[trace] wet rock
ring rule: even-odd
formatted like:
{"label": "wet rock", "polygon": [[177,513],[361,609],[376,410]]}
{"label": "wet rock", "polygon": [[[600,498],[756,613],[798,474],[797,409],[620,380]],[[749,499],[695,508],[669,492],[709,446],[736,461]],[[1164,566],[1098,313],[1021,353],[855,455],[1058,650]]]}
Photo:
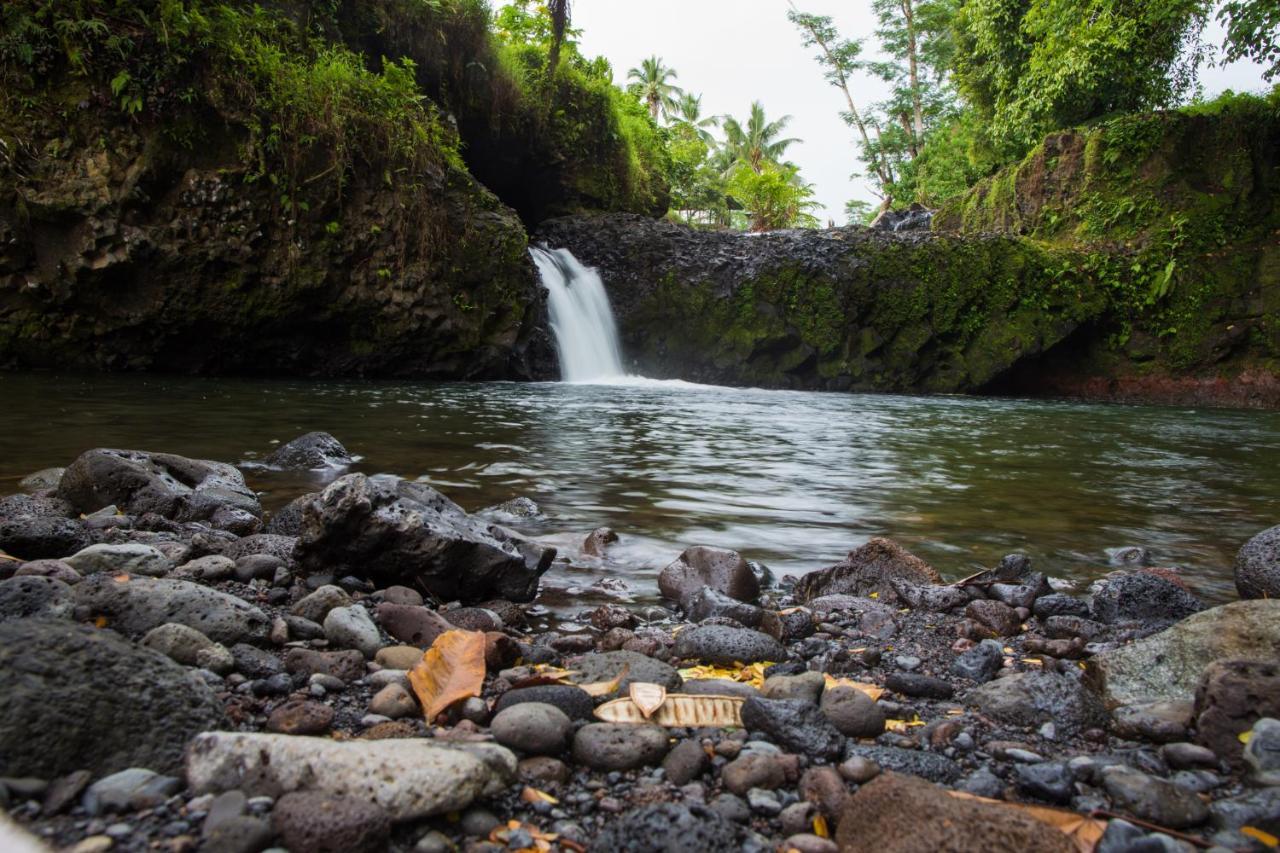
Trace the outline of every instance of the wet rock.
{"label": "wet rock", "polygon": [[361,679],[365,673],[365,663],[362,653],[353,650],[329,652],[298,648],[287,651],[285,658],[286,669],[289,673],[320,674],[335,677],[347,683]]}
{"label": "wet rock", "polygon": [[280,735],[219,732],[198,735],[188,749],[186,767],[188,783],[197,795],[239,789],[249,796],[270,795],[305,789],[356,797],[383,807],[394,821],[410,820],[465,809],[476,797],[494,795],[513,780],[517,761],[509,751],[495,745],[471,744],[456,747],[419,739],[337,741],[321,738]]}
{"label": "wet rock", "polygon": [[296,438],[280,446],[264,460],[265,464],[274,468],[297,470],[316,470],[349,467],[354,460],[342,444],[333,436],[324,432],[311,432]]}
{"label": "wet rock", "polygon": [[196,733],[226,725],[220,701],[197,675],[154,651],[136,646],[113,633],[58,620],[28,619],[0,623],[0,749],[6,774],[51,776],[87,769],[98,775],[140,765],[165,773],[178,769],[187,740]]}
{"label": "wet rock", "polygon": [[684,740],[675,745],[664,759],[662,765],[667,781],[679,787],[691,782],[702,775],[709,763],[707,753],[697,740]]}
{"label": "wet rock", "polygon": [[610,821],[594,842],[593,848],[621,853],[681,853],[694,850],[710,853],[735,853],[740,849],[738,831],[731,823],[714,810],[698,805],[659,804],[641,807]]}
{"label": "wet rock", "polygon": [[263,643],[267,638],[270,621],[264,612],[234,596],[186,581],[125,576],[96,575],[73,587],[77,606],[85,609],[91,617],[104,616],[109,626],[128,635],[141,635],[165,623],[179,623],[198,630],[214,641],[228,645],[240,642]]}
{"label": "wet rock", "polygon": [[1037,598],[1032,608],[1034,615],[1043,620],[1056,616],[1089,617],[1091,613],[1088,601],[1065,594],[1059,593],[1053,593]]}
{"label": "wet rock", "polygon": [[588,720],[593,718],[594,703],[590,695],[580,688],[568,685],[538,685],[530,687],[509,690],[500,697],[495,705],[495,713],[499,714],[505,710],[522,703],[540,703],[555,707],[571,719]]}
{"label": "wet rock", "polygon": [[364,607],[357,606],[333,608],[325,617],[323,625],[326,637],[332,645],[338,648],[350,648],[361,652],[367,659],[371,659],[383,644],[377,627]]}
{"label": "wet rock", "polygon": [[803,700],[773,700],[751,697],[744,702],[741,712],[744,727],[750,731],[761,731],[785,749],[813,757],[832,759],[843,751],[844,738],[831,722],[817,707]]}
{"label": "wet rock", "polygon": [[51,490],[56,490],[66,469],[61,467],[52,467],[39,470],[23,478],[19,484],[19,488],[24,492],[29,493],[41,492]]}
{"label": "wet rock", "polygon": [[680,658],[728,666],[737,663],[774,662],[786,660],[787,652],[776,639],[758,631],[721,625],[699,625],[683,629],[676,638],[675,653]]}
{"label": "wet rock", "polygon": [[947,612],[966,605],[971,599],[963,590],[954,586],[921,585],[911,583],[900,578],[891,578],[890,583],[900,601],[907,607],[932,612]]}
{"label": "wet rock", "polygon": [[590,556],[601,557],[605,555],[608,545],[615,543],[619,540],[618,534],[608,527],[601,527],[594,530],[586,539],[582,547],[583,553]]}
{"label": "wet rock", "polygon": [[826,569],[806,575],[798,581],[795,591],[796,598],[803,602],[810,602],[822,596],[841,594],[866,597],[876,592],[880,601],[886,603],[903,603],[892,586],[893,579],[900,579],[916,585],[942,584],[942,579],[932,567],[891,540],[882,538],[873,538],[863,546],[849,553],[844,561]]}
{"label": "wet rock", "polygon": [[173,567],[172,562],[155,548],[142,544],[129,543],[125,544],[99,544],[88,546],[63,560],[83,576],[101,573],[127,573],[150,577],[160,577],[166,575]]}
{"label": "wet rock", "polygon": [[304,571],[346,571],[382,583],[396,583],[425,588],[442,601],[459,600],[468,603],[499,597],[513,601],[531,601],[537,593],[539,577],[551,564],[544,559],[531,569],[513,545],[492,536],[485,524],[468,516],[461,508],[427,485],[384,475],[347,474],[328,486],[319,497],[304,508],[296,555]]}
{"label": "wet rock", "polygon": [[848,686],[837,686],[825,691],[822,696],[821,711],[840,733],[848,737],[857,738],[870,738],[879,736],[885,729],[885,714],[878,704],[862,691]]}
{"label": "wet rock", "polygon": [[1203,610],[1203,603],[1183,587],[1148,570],[1110,574],[1090,586],[1092,618],[1107,624],[1129,621],[1172,623]]}
{"label": "wet rock", "polygon": [[918,673],[906,672],[899,672],[889,675],[884,684],[888,689],[906,696],[940,700],[951,699],[955,693],[951,685],[942,679]]}
{"label": "wet rock", "polygon": [[367,799],[309,791],[286,793],[276,804],[272,814],[273,825],[287,849],[320,853],[378,853],[386,848],[390,836],[391,822],[386,811]]}
{"label": "wet rock", "polygon": [[167,623],[151,630],[141,640],[141,645],[155,650],[175,661],[187,666],[198,666],[198,653],[214,645],[213,641],[200,632],[185,625],[174,623]]}
{"label": "wet rock", "polygon": [[590,653],[573,660],[569,668],[578,672],[577,681],[585,684],[611,681],[626,669],[626,673],[620,682],[618,692],[625,693],[632,682],[642,682],[658,684],[672,691],[679,690],[683,682],[677,671],[669,665],[650,657],[631,651],[616,651],[603,653]]}
{"label": "wet rock", "polygon": [[1164,780],[1156,778],[1130,767],[1115,765],[1101,769],[1103,785],[1117,807],[1141,819],[1174,829],[1183,829],[1199,825],[1208,819],[1209,811],[1204,802],[1193,793]]}
{"label": "wet rock", "polygon": [[1013,636],[1021,632],[1021,621],[1016,611],[1002,602],[986,599],[971,601],[965,608],[965,615],[995,636],[1000,637]]}
{"label": "wet rock", "polygon": [[1248,766],[1250,780],[1253,784],[1268,786],[1280,785],[1280,720],[1266,717],[1257,721],[1250,731],[1249,741],[1243,752],[1244,763]]}
{"label": "wet rock", "polygon": [[1235,585],[1242,599],[1280,599],[1280,524],[1259,533],[1246,542],[1237,555],[1234,567]]}
{"label": "wet rock", "polygon": [[663,596],[679,603],[686,611],[693,596],[704,586],[738,601],[753,602],[758,599],[760,592],[759,582],[747,563],[737,552],[703,546],[695,546],[685,550],[676,561],[664,568],[658,577],[659,588]]}
{"label": "wet rock", "polygon": [[1269,660],[1239,660],[1217,661],[1206,667],[1196,691],[1193,713],[1196,727],[1196,742],[1210,749],[1221,759],[1239,765],[1242,759],[1242,745],[1238,737],[1250,729],[1260,717],[1280,717],[1280,662],[1274,657]]}
{"label": "wet rock", "polygon": [[810,671],[796,675],[777,675],[766,678],[758,694],[767,699],[799,699],[816,705],[825,687],[825,677],[823,673]]}
{"label": "wet rock", "polygon": [[749,628],[759,628],[764,618],[764,611],[755,605],[732,598],[709,587],[704,587],[692,595],[687,601],[686,616],[691,622],[702,622],[709,619],[724,617],[731,619]]}
{"label": "wet rock", "polygon": [[67,618],[72,615],[75,604],[71,587],[61,581],[46,577],[32,576],[16,576],[0,582],[0,622],[33,617]]}
{"label": "wet rock", "polygon": [[178,778],[160,775],[149,769],[134,767],[111,774],[91,784],[82,796],[82,805],[87,813],[94,816],[107,812],[119,812],[153,807],[182,789],[182,783]]}
{"label": "wet rock", "polygon": [[267,731],[281,734],[302,736],[323,734],[331,728],[335,715],[334,709],[324,703],[308,700],[292,700],[272,710],[266,725]]}
{"label": "wet rock", "polygon": [[1185,739],[1192,719],[1193,707],[1191,702],[1150,702],[1121,706],[1113,711],[1111,729],[1117,736],[1133,740],[1144,740],[1159,743],[1166,743]]}
{"label": "wet rock", "polygon": [[1156,700],[1188,700],[1193,698],[1202,673],[1210,663],[1220,660],[1275,660],[1280,658],[1280,600],[1252,600],[1231,603],[1195,614],[1155,635],[1093,656],[1087,663],[1089,682],[1111,706]]}
{"label": "wet rock", "polygon": [[247,487],[241,474],[234,466],[216,462],[190,459],[175,455],[126,450],[94,449],[84,453],[67,468],[58,487],[58,496],[66,500],[80,513],[90,513],[112,504],[129,515],[155,513],[163,517],[183,521],[208,520],[222,507],[238,509],[260,518],[262,510],[255,494]]}
{"label": "wet rock", "polygon": [[1213,803],[1210,810],[1213,825],[1219,829],[1238,830],[1246,826],[1251,826],[1274,835],[1280,835],[1280,787],[1268,787],[1234,797],[1219,800]]}
{"label": "wet rock", "polygon": [[270,534],[293,537],[297,537],[300,533],[303,508],[318,498],[319,494],[314,492],[305,494],[291,501],[286,505],[270,515],[263,532]]}
{"label": "wet rock", "polygon": [[1102,702],[1073,676],[1048,673],[1024,672],[1000,678],[968,692],[963,699],[966,705],[998,722],[1030,729],[1051,722],[1064,734],[1073,734],[1090,728],[1105,727],[1108,717]]}
{"label": "wet rock", "polygon": [[952,665],[951,672],[961,677],[970,679],[981,684],[990,681],[1002,668],[1004,659],[1003,648],[1000,643],[994,640],[984,640],[960,655]]}
{"label": "wet rock", "polygon": [[568,745],[572,730],[572,721],[562,710],[549,704],[534,702],[524,702],[509,706],[496,714],[490,724],[491,732],[499,744],[526,754],[537,755],[552,755],[562,753]]}
{"label": "wet rock", "polygon": [[917,776],[939,784],[951,784],[960,778],[961,770],[959,764],[944,756],[936,753],[919,750],[887,746],[869,746],[850,741],[846,750],[846,758],[861,758],[870,760],[886,771]]}
{"label": "wet rock", "polygon": [[841,816],[835,837],[840,849],[849,853],[924,853],[928,851],[994,850],[1033,850],[1039,853],[1073,853],[1075,846],[1059,831],[1016,810],[996,805],[950,797],[944,789],[920,780],[894,773],[886,773],[860,788],[849,800]]}
{"label": "wet rock", "polygon": [[599,771],[622,771],[659,764],[668,752],[669,744],[665,729],[654,725],[644,725],[601,723],[590,723],[579,729],[573,739],[572,753],[575,762]]}

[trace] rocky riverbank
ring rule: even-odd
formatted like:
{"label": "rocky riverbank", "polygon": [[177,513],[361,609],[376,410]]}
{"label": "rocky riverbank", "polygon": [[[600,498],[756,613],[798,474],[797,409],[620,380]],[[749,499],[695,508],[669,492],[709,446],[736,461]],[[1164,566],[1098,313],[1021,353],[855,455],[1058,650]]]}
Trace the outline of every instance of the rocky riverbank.
{"label": "rocky riverbank", "polygon": [[1118,568],[1085,590],[1066,590],[1018,554],[956,583],[888,539],[873,539],[835,565],[781,581],[734,552],[691,545],[659,575],[666,609],[607,604],[560,623],[538,604],[539,578],[556,562],[609,552],[618,535],[601,528],[563,554],[501,526],[511,506],[469,515],[431,487],[392,476],[344,472],[351,459],[333,437],[313,433],[281,448],[266,464],[329,472],[329,486],[268,514],[235,466],[142,451],[96,450],[23,481],[24,492],[0,500],[0,806],[46,844],[81,851],[446,850],[944,850],[1268,850],[1280,830],[1280,527],[1262,532],[1241,549],[1235,570],[1241,601],[1208,609],[1176,570],[1149,566],[1140,547],[1117,554]]}

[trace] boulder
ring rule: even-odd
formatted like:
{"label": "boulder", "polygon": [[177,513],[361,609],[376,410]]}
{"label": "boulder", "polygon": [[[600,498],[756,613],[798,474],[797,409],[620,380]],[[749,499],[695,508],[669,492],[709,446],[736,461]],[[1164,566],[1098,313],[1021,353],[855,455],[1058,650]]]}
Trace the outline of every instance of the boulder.
{"label": "boulder", "polygon": [[1089,690],[1074,676],[1054,673],[1022,672],[997,679],[970,691],[963,697],[966,705],[1000,723],[1031,729],[1052,722],[1061,733],[1072,734],[1091,728],[1105,727],[1108,719],[1106,709],[1097,696]]}
{"label": "boulder", "polygon": [[746,628],[737,628],[725,625],[701,625],[684,628],[677,636],[674,651],[676,657],[727,666],[737,663],[778,662],[787,659],[787,651],[777,640],[766,634]]}
{"label": "boulder", "polygon": [[1195,614],[1159,633],[1133,643],[1095,655],[1086,664],[1087,681],[1111,707],[1155,700],[1183,701],[1192,699],[1205,668],[1216,660],[1274,660],[1280,657],[1280,600],[1251,600],[1230,603]]}
{"label": "boulder", "polygon": [[61,620],[27,619],[0,623],[0,776],[37,776],[45,779],[87,768],[98,776],[137,766],[168,773],[180,768],[185,745],[195,734],[227,725],[220,701],[198,675],[152,650],[136,646],[115,633]]}
{"label": "boulder", "polygon": [[305,494],[291,501],[283,507],[271,513],[266,524],[263,532],[270,534],[296,537],[300,534],[303,510],[308,505],[319,497],[319,492]]}
{"label": "boulder", "polygon": [[495,537],[486,525],[468,516],[462,509],[429,486],[386,475],[349,474],[336,480],[304,508],[296,555],[303,570],[350,574],[375,581],[378,585],[403,584],[426,589],[441,600],[460,600],[470,603],[495,598],[530,602],[536,595],[540,576],[551,564],[546,558],[532,568],[512,545]]}
{"label": "boulder", "polygon": [[0,622],[39,616],[59,618],[71,617],[74,608],[74,600],[71,586],[52,578],[35,576],[17,576],[0,582]]}
{"label": "boulder", "polygon": [[847,801],[839,821],[836,840],[844,853],[933,853],[937,851],[986,850],[999,851],[1037,851],[1041,853],[1073,853],[1077,849],[1067,836],[1048,824],[1035,820],[1020,810],[990,803],[953,798],[944,789],[924,781],[893,773],[883,773],[861,788]]}
{"label": "boulder", "polygon": [[1110,574],[1090,586],[1092,618],[1103,623],[1137,621],[1147,623],[1166,624],[1178,621],[1203,610],[1204,606],[1200,600],[1181,585],[1152,571],[1137,570]]}
{"label": "boulder", "polygon": [[734,551],[704,546],[695,546],[687,549],[673,562],[661,571],[658,582],[662,595],[687,609],[693,596],[705,587],[739,601],[751,603],[758,599],[760,592],[759,582],[746,560]]}
{"label": "boulder", "polygon": [[33,560],[65,557],[89,545],[91,541],[89,532],[79,520],[68,517],[73,510],[69,505],[60,500],[24,495],[13,495],[0,500],[0,551],[25,560]]}
{"label": "boulder", "polygon": [[1210,749],[1221,759],[1236,765],[1241,764],[1243,745],[1238,736],[1249,731],[1260,718],[1280,717],[1280,660],[1274,657],[1268,660],[1238,660],[1216,661],[1206,667],[1196,690],[1193,715],[1196,731],[1196,742]]}
{"label": "boulder", "polygon": [[1235,584],[1240,596],[1246,599],[1257,599],[1261,598],[1280,599],[1280,524],[1259,533],[1246,542],[1237,555],[1234,567]]}
{"label": "boulder", "polygon": [[234,596],[187,581],[101,574],[87,579],[73,588],[77,606],[84,608],[88,617],[104,617],[108,626],[131,636],[140,636],[163,624],[178,623],[199,631],[215,642],[231,645],[239,642],[265,643],[271,622],[263,611]]}
{"label": "boulder", "polygon": [[877,592],[880,602],[911,607],[909,602],[900,600],[892,581],[899,579],[915,585],[942,584],[942,578],[929,564],[913,555],[891,540],[883,538],[872,538],[863,546],[850,552],[844,561],[828,568],[804,576],[796,583],[795,596],[802,602],[809,602],[822,596],[837,594],[868,596]]}
{"label": "boulder", "polygon": [[275,468],[295,470],[316,470],[348,467],[354,461],[344,446],[333,436],[325,432],[318,431],[305,434],[282,445],[264,459],[264,464]]}
{"label": "boulder", "polygon": [[233,466],[217,462],[191,459],[171,454],[98,448],[84,452],[66,469],[58,488],[58,496],[69,502],[78,513],[91,513],[109,505],[115,505],[124,513],[132,515],[151,513],[179,521],[210,520],[221,508],[239,510],[258,518],[263,514],[255,493],[247,487],[241,473]]}
{"label": "boulder", "polygon": [[448,745],[421,739],[338,741],[323,738],[270,734],[216,732],[197,735],[187,752],[186,771],[188,783],[197,795],[239,789],[249,796],[279,796],[293,791],[314,791],[357,798],[381,806],[394,821],[412,820],[464,809],[479,797],[497,794],[515,779],[516,759],[507,749],[489,744]]}

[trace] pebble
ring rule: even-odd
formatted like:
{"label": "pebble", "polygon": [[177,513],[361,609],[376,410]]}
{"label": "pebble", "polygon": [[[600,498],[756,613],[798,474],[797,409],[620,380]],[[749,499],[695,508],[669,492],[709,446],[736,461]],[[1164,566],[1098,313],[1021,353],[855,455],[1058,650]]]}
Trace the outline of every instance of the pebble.
{"label": "pebble", "polygon": [[328,731],[333,722],[335,714],[333,708],[323,703],[307,700],[292,700],[278,707],[269,714],[266,726],[267,731],[290,735],[317,735]]}
{"label": "pebble", "polygon": [[348,607],[337,607],[329,611],[325,617],[323,623],[326,638],[336,647],[354,649],[361,652],[368,659],[372,659],[383,644],[377,627],[366,609],[357,605]]}
{"label": "pebble", "polygon": [[1209,817],[1209,810],[1199,797],[1169,782],[1120,764],[1102,768],[1101,774],[1104,787],[1117,806],[1143,820],[1174,829],[1183,829],[1199,825]]}
{"label": "pebble", "polygon": [[656,765],[664,758],[669,749],[668,737],[665,729],[657,726],[644,724],[639,725],[606,723],[591,723],[580,728],[574,736],[572,749],[575,762],[596,770],[609,771],[631,770],[638,767]]}
{"label": "pebble", "polygon": [[899,672],[889,675],[885,682],[885,686],[889,689],[905,696],[940,700],[951,699],[954,695],[954,690],[950,684],[941,679],[923,674],[906,672]]}
{"label": "pebble", "polygon": [[870,781],[880,774],[881,768],[874,760],[861,756],[853,756],[842,762],[837,769],[841,776],[848,781],[858,785],[864,784]]}
{"label": "pebble", "polygon": [[178,778],[160,775],[146,768],[130,768],[107,776],[93,783],[84,792],[81,802],[82,806],[90,815],[144,808],[158,804],[181,789],[182,783]]}
{"label": "pebble", "polygon": [[562,784],[568,781],[572,772],[567,764],[558,759],[546,756],[535,756],[521,760],[516,771],[521,780],[535,787],[546,785]]}
{"label": "pebble", "polygon": [[780,757],[775,756],[747,753],[728,763],[720,771],[721,784],[728,790],[742,796],[752,789],[775,789],[785,784],[787,779],[787,765]]}
{"label": "pebble", "polygon": [[272,817],[273,824],[287,849],[312,853],[375,853],[384,849],[389,841],[391,822],[386,812],[376,804],[361,798],[310,791],[286,793],[276,805]]}
{"label": "pebble", "polygon": [[774,794],[770,791],[758,788],[748,789],[746,796],[749,808],[754,812],[769,817],[774,817],[782,811],[782,805]]}
{"label": "pebble", "polygon": [[417,715],[419,711],[419,704],[412,694],[399,683],[390,683],[381,688],[371,699],[368,709],[370,713],[379,715],[392,719],[397,719]]}
{"label": "pebble", "polygon": [[885,729],[885,715],[879,704],[862,691],[848,686],[839,686],[826,691],[823,695],[820,706],[822,712],[840,733],[848,737],[861,738],[870,738],[879,736]]}
{"label": "pebble", "polygon": [[401,645],[394,645],[381,648],[375,653],[374,659],[377,664],[387,669],[406,671],[414,668],[423,659],[423,650],[415,646]]}
{"label": "pebble", "polygon": [[316,624],[321,624],[331,610],[341,607],[349,607],[352,603],[351,597],[341,588],[331,585],[323,585],[294,604],[290,611],[292,615],[305,619]]}
{"label": "pebble", "polygon": [[775,699],[797,699],[816,704],[825,686],[825,677],[823,673],[810,671],[797,675],[774,675],[765,680],[759,692],[764,698]]}
{"label": "pebble", "polygon": [[1168,765],[1174,769],[1217,768],[1219,762],[1216,756],[1211,750],[1193,743],[1184,742],[1166,743],[1160,749],[1160,753]]}
{"label": "pebble", "polygon": [[490,724],[491,733],[500,744],[524,753],[534,755],[551,755],[563,752],[567,746],[572,732],[572,721],[563,711],[552,705],[535,702],[524,702],[509,706],[495,715]]}
{"label": "pebble", "polygon": [[994,640],[984,640],[960,655],[952,664],[951,673],[981,683],[985,683],[993,679],[1003,666],[1004,654],[1002,645]]}
{"label": "pebble", "polygon": [[741,709],[742,723],[747,730],[765,732],[778,744],[797,753],[817,758],[834,758],[840,754],[844,745],[844,737],[818,707],[801,700],[772,700],[752,697],[744,702]]}
{"label": "pebble", "polygon": [[494,707],[495,713],[499,713],[508,708],[523,702],[534,702],[554,706],[572,719],[590,720],[594,718],[594,703],[591,696],[585,691],[578,687],[567,685],[539,685],[507,691],[500,697]]}
{"label": "pebble", "polygon": [[695,740],[683,740],[674,746],[664,759],[662,765],[667,780],[678,786],[685,785],[701,776],[710,762],[707,754],[701,743]]}

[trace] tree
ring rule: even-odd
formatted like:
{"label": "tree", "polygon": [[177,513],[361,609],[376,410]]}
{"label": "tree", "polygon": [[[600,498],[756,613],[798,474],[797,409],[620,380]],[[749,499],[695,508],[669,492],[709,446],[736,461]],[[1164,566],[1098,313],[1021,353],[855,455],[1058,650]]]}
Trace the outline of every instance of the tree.
{"label": "tree", "polygon": [[1247,58],[1264,66],[1264,78],[1271,81],[1280,73],[1280,3],[1274,0],[1234,0],[1226,3],[1219,9],[1218,18],[1226,29],[1224,62]]}
{"label": "tree", "polygon": [[683,126],[689,128],[700,140],[709,145],[713,143],[714,139],[708,128],[717,127],[720,120],[715,116],[703,117],[701,111],[701,96],[685,92],[676,103],[675,120],[678,127]]}
{"label": "tree", "polygon": [[797,167],[766,162],[758,169],[737,169],[730,178],[728,188],[731,195],[745,208],[749,226],[752,231],[758,232],[790,227],[816,227],[818,223],[809,211],[816,207],[812,186],[799,180]]}
{"label": "tree", "polygon": [[676,72],[664,64],[661,58],[655,55],[642,61],[641,66],[628,71],[627,79],[633,83],[628,88],[636,93],[647,105],[652,118],[657,121],[660,114],[668,115],[675,111],[676,99],[683,94],[682,90],[671,82],[678,77]]}
{"label": "tree", "polygon": [[558,64],[561,47],[564,41],[569,21],[569,0],[548,0],[548,14],[551,24],[551,41],[548,56],[548,66],[549,76],[554,74]]}
{"label": "tree", "polygon": [[859,199],[852,199],[845,202],[844,211],[848,225],[866,225],[875,216],[877,208],[867,201]]}
{"label": "tree", "polygon": [[765,164],[777,164],[790,146],[801,141],[794,138],[780,138],[791,118],[789,114],[771,122],[767,119],[763,106],[758,100],[751,105],[750,113],[745,126],[732,116],[722,117],[722,125],[725,136],[722,158],[727,161],[726,171],[733,170],[737,164],[744,164],[757,174],[763,172]]}
{"label": "tree", "polygon": [[956,0],[873,0],[873,7],[878,19],[877,35],[883,52],[891,58],[888,62],[875,63],[872,67],[880,77],[893,85],[893,94],[886,104],[888,114],[905,132],[904,141],[911,160],[918,155],[937,116],[952,99],[945,85],[945,76],[953,58],[952,24],[956,9]]}

